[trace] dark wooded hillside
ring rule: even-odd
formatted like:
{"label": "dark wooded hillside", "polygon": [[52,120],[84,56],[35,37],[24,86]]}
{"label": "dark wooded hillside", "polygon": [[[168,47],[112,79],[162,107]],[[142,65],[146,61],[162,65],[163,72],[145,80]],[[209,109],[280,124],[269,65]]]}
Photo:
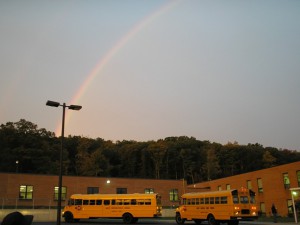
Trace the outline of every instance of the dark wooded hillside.
{"label": "dark wooded hillside", "polygon": [[[131,140],[126,140],[114,142],[98,138],[94,139],[78,136],[69,136],[64,138],[63,161],[63,175],[120,177],[170,179],[180,179],[185,178],[189,184],[253,171],[293,162],[300,160],[300,152],[294,150],[280,149],[272,147],[264,147],[259,144],[240,145],[236,143],[229,143],[224,145],[197,140],[193,137],[182,136],[178,137],[169,137],[154,141],[139,142]],[[52,132],[46,130],[28,121],[22,119],[18,122],[8,122],[0,126],[0,172],[13,172],[43,174],[58,174],[59,164],[59,154],[61,147],[61,139]]]}

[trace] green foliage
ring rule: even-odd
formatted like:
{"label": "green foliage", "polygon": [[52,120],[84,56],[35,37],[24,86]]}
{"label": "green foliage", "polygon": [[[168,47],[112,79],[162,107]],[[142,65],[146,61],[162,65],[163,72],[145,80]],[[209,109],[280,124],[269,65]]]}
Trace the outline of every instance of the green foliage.
{"label": "green foliage", "polygon": [[[293,162],[300,160],[300,152],[270,147],[265,148],[259,144],[240,145],[236,142],[224,145],[197,140],[193,137],[182,136],[178,137],[169,137],[155,141],[140,142],[124,140],[115,142],[104,140],[100,138],[94,139],[77,136],[69,136],[64,138],[63,149],[63,174],[68,175],[145,178],[168,179],[186,179],[188,183],[192,183],[225,177]],[[61,147],[61,139],[43,128],[38,130],[37,125],[22,119],[18,122],[9,122],[0,126],[0,172],[12,172],[46,174],[58,174],[59,154]]]}

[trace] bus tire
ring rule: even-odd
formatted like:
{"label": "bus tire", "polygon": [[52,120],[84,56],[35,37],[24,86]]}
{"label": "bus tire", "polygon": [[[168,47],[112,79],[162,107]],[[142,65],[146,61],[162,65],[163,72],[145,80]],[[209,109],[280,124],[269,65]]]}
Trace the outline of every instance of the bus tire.
{"label": "bus tire", "polygon": [[175,219],[177,224],[184,224],[185,223],[185,219],[182,219],[180,215],[180,213],[176,213]]}
{"label": "bus tire", "polygon": [[207,220],[208,220],[208,224],[211,225],[218,225],[221,223],[219,221],[215,220],[215,217],[211,214],[209,214]]}
{"label": "bus tire", "polygon": [[74,221],[73,214],[70,212],[65,212],[64,217],[65,222],[68,223],[73,223]]}
{"label": "bus tire", "polygon": [[126,213],[124,214],[123,215],[123,221],[125,224],[129,224],[133,223],[134,219],[132,215],[130,213]]}

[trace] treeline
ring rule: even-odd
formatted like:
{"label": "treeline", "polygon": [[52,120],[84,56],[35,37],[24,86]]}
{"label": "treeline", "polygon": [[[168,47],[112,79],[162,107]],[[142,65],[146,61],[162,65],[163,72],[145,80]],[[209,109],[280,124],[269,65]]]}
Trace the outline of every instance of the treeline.
{"label": "treeline", "polygon": [[[180,179],[185,178],[189,183],[193,183],[240,174],[293,162],[300,160],[300,152],[284,149],[279,149],[272,147],[264,147],[259,144],[240,145],[236,143],[229,143],[224,145],[197,140],[193,137],[182,136],[178,137],[169,137],[155,141],[140,142],[128,140],[114,142],[98,138],[94,139],[80,136],[69,136],[64,138],[63,151],[63,175],[70,175],[112,177],[152,178],[161,179]],[[61,147],[61,138],[43,128],[38,130],[37,125],[22,119],[18,122],[8,122],[0,126],[0,172],[13,172],[43,174],[58,174],[59,166],[59,155]]]}

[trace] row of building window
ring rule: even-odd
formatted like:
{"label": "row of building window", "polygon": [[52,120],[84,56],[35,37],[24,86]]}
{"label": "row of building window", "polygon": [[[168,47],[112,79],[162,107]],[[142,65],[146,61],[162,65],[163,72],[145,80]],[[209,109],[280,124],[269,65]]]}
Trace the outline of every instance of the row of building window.
{"label": "row of building window", "polygon": [[[283,173],[283,177],[282,175],[283,181],[284,189],[289,190],[290,188],[290,183],[289,174],[287,173]],[[257,185],[258,189],[257,192],[259,193],[263,193],[263,182],[261,178],[257,178]],[[247,180],[246,183],[246,185],[248,189],[253,189],[251,180]],[[300,171],[296,171],[297,180],[298,184],[298,187],[300,187]],[[226,184],[226,190],[230,190],[231,188],[230,184]],[[221,184],[219,187],[218,185],[218,190],[222,190]]]}
{"label": "row of building window", "polygon": [[[34,189],[32,185],[20,185],[19,194],[19,199],[24,200],[31,200],[33,199],[33,195]],[[172,189],[169,191],[169,195],[170,201],[178,201],[179,199],[178,193],[178,189]],[[100,191],[99,187],[87,187],[87,194],[95,194],[100,193]],[[66,187],[62,187],[61,194],[61,198],[63,201],[66,200],[67,194],[67,189]],[[127,194],[127,188],[116,188],[116,194]],[[58,195],[59,189],[58,187],[54,187],[54,200],[58,200]],[[146,188],[145,190],[144,188],[144,193],[149,194],[154,193],[154,189],[152,188]]]}
{"label": "row of building window", "polygon": [[[293,204],[292,199],[288,199],[286,202],[288,211],[288,214],[293,214]],[[271,216],[271,211],[269,210],[268,212],[266,209],[265,204],[264,202],[260,202],[259,205],[260,205],[260,209],[261,213],[266,214],[270,214]]]}
{"label": "row of building window", "polygon": [[[19,195],[19,199],[29,200],[33,199],[33,186],[31,185],[21,185],[20,188]],[[169,192],[169,200],[174,202],[179,201],[178,190],[176,189],[171,189]],[[289,189],[290,187],[290,183],[289,174],[287,173],[283,173],[283,184],[285,189]],[[100,193],[99,187],[88,187],[87,190],[87,194],[93,194]],[[263,182],[261,178],[257,178],[257,181],[258,193],[263,193]],[[119,194],[127,194],[127,188],[116,188],[116,193]],[[66,187],[62,187],[62,200],[66,200],[67,193],[67,189]],[[58,200],[58,187],[54,187],[54,200]],[[154,189],[152,188],[145,188],[143,193],[154,193]],[[252,189],[252,184],[251,180],[247,180],[246,185],[248,189]],[[298,182],[298,186],[300,186],[300,171],[296,171],[297,180]],[[230,190],[231,188],[230,184],[226,184],[226,190]],[[218,185],[218,190],[222,190],[221,184],[219,187]]]}

